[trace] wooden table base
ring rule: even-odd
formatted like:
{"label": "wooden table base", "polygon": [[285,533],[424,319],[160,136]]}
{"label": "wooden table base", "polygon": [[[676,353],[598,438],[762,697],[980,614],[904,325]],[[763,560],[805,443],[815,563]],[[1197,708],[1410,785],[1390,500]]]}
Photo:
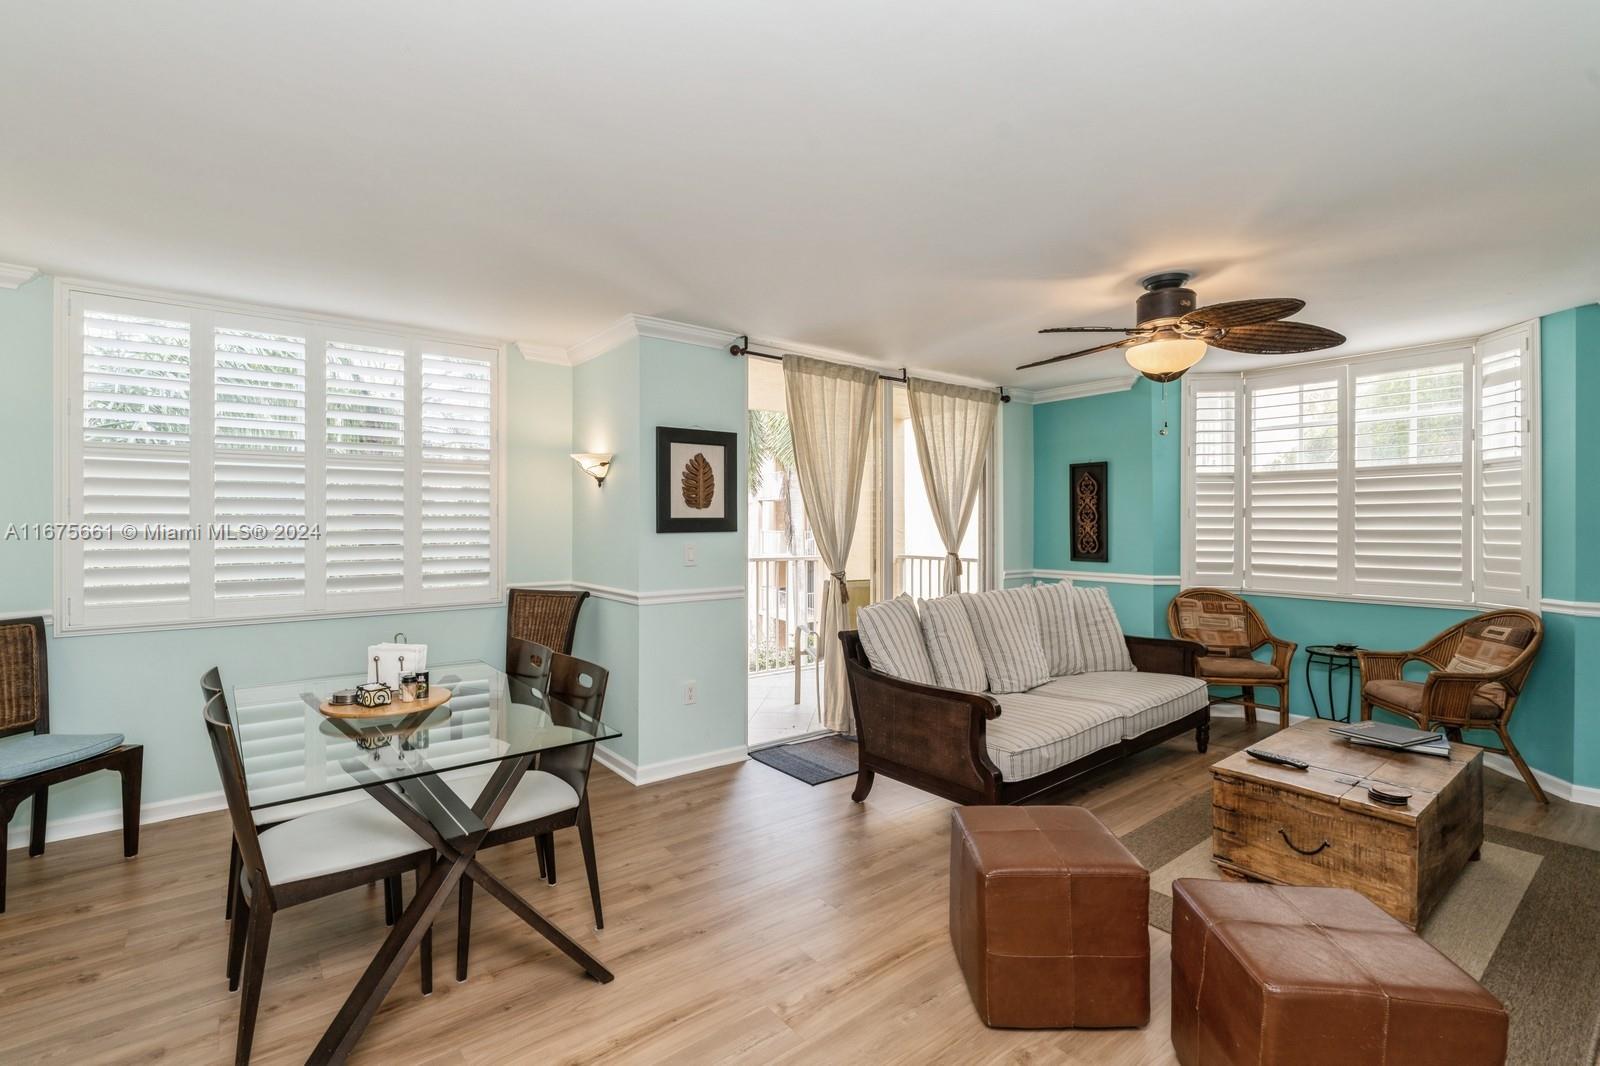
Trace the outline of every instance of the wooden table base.
{"label": "wooden table base", "polygon": [[436,774],[398,782],[384,781],[367,784],[366,791],[437,851],[442,858],[419,883],[416,892],[309,1057],[308,1064],[344,1063],[436,917],[451,889],[469,890],[463,879],[482,888],[601,983],[614,979],[608,969],[475,859],[476,853],[534,759],[530,755],[500,763],[470,808]]}

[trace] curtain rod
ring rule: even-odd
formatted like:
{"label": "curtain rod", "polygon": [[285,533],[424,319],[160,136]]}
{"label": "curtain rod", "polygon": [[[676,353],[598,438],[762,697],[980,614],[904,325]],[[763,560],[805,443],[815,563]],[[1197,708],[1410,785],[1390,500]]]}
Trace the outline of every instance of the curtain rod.
{"label": "curtain rod", "polygon": [[[730,354],[735,357],[743,356],[781,362],[784,358],[783,353],[772,353],[756,351],[750,347],[748,335],[741,335],[736,342],[729,347]],[[906,369],[902,368],[898,376],[879,372],[878,377],[882,380],[905,384],[909,383],[909,375]],[[1002,403],[1010,403],[1011,399],[1004,386],[997,388]]]}

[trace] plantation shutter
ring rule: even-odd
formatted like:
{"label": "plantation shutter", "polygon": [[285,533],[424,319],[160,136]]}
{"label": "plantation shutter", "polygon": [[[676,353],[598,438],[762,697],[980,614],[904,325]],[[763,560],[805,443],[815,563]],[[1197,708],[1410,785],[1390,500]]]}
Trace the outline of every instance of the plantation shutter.
{"label": "plantation shutter", "polygon": [[1291,379],[1275,377],[1247,387],[1249,419],[1246,587],[1257,591],[1337,592],[1340,576],[1340,420],[1343,371],[1335,369]]}
{"label": "plantation shutter", "polygon": [[1478,367],[1476,396],[1477,420],[1476,475],[1477,505],[1474,525],[1477,583],[1475,599],[1483,604],[1537,607],[1537,572],[1529,560],[1537,557],[1527,547],[1536,543],[1531,501],[1534,494],[1532,463],[1530,399],[1534,394],[1531,327],[1522,326],[1481,339],[1475,348]]}
{"label": "plantation shutter", "polygon": [[374,341],[328,340],[325,352],[326,472],[325,537],[327,603],[335,607],[340,599],[358,595],[362,604],[400,602],[405,594],[406,503],[406,352]]}
{"label": "plantation shutter", "polygon": [[107,623],[179,619],[189,614],[191,542],[151,536],[148,527],[186,526],[190,521],[192,318],[183,308],[102,297],[78,297],[70,303],[78,371],[69,403],[76,427],[69,450],[69,474],[75,488],[68,505],[68,520],[99,526],[110,532],[105,538],[62,541],[62,551],[70,566],[65,586],[68,623],[94,620]]}
{"label": "plantation shutter", "polygon": [[40,531],[58,541],[58,632],[455,604],[498,603],[498,348],[393,333],[366,332],[266,309],[230,309],[134,296],[74,284],[65,287],[66,343],[62,526]]}
{"label": "plantation shutter", "polygon": [[214,498],[211,521],[238,532],[253,526],[258,532],[247,539],[212,539],[215,611],[227,615],[304,606],[307,586],[305,537],[292,535],[296,527],[307,524],[306,460],[307,432],[306,338],[287,331],[282,323],[225,318],[214,327]]}
{"label": "plantation shutter", "polygon": [[434,347],[421,352],[421,549],[420,582],[426,597],[443,591],[490,587],[494,574],[491,532],[493,527],[491,447],[493,363],[479,356]]}
{"label": "plantation shutter", "polygon": [[1188,519],[1185,525],[1184,584],[1240,588],[1243,576],[1242,526],[1243,500],[1240,417],[1242,413],[1242,382],[1236,378],[1229,380],[1190,379],[1186,387],[1186,421],[1191,428],[1186,466]]}
{"label": "plantation shutter", "polygon": [[1471,349],[1428,354],[1428,357],[1353,375],[1352,591],[1358,595],[1461,602],[1470,599],[1469,553],[1470,501],[1466,439],[1466,389]]}

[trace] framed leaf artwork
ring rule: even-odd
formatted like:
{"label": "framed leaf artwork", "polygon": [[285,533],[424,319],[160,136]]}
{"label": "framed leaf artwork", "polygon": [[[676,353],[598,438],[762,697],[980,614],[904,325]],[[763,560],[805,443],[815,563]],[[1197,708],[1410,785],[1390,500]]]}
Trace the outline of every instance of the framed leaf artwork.
{"label": "framed leaf artwork", "polygon": [[656,427],[657,501],[657,533],[733,532],[737,530],[738,507],[743,494],[736,475],[737,433],[665,427]]}
{"label": "framed leaf artwork", "polygon": [[1109,558],[1109,545],[1107,525],[1108,509],[1108,464],[1103,462],[1069,464],[1069,483],[1071,507],[1071,531],[1070,558],[1075,561],[1107,562]]}

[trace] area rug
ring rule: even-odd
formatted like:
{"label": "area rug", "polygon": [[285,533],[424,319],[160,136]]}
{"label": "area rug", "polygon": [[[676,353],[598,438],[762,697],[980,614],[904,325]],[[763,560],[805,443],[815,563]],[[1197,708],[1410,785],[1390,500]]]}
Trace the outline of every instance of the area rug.
{"label": "area rug", "polygon": [[[1486,826],[1481,859],[1468,867],[1420,930],[1423,937],[1482,983],[1506,1005],[1511,1017],[1509,1064],[1594,1064],[1600,1047],[1600,927],[1595,908],[1600,888],[1600,852],[1490,826]],[[1203,794],[1121,838],[1151,872],[1150,924],[1171,932],[1171,882],[1180,877],[1220,878],[1211,861],[1211,799]]]}
{"label": "area rug", "polygon": [[764,748],[750,752],[750,758],[812,786],[855,774],[858,768],[857,747],[852,739],[837,735],[830,735],[789,744]]}

